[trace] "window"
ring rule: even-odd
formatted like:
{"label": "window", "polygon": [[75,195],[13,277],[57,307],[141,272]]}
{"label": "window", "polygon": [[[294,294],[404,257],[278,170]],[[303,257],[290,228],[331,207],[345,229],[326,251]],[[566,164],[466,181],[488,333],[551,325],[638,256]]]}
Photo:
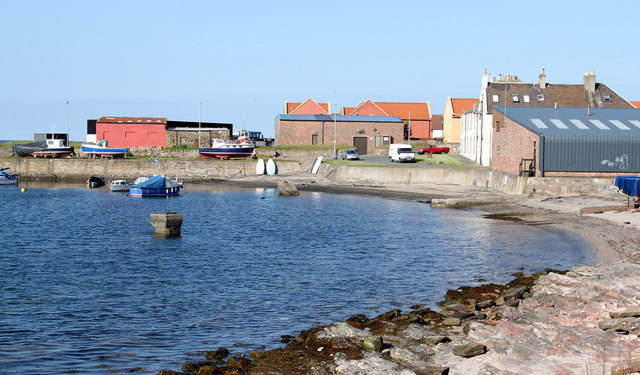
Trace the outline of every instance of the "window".
{"label": "window", "polygon": [[544,101],[544,95],[540,94],[537,95],[537,100],[540,101]]}
{"label": "window", "polygon": [[500,154],[500,147],[498,144],[496,151],[497,154]]}
{"label": "window", "polygon": [[514,103],[519,103],[520,99],[519,101],[519,96],[517,94],[513,94],[515,95],[512,95],[512,99]]}
{"label": "window", "polygon": [[497,94],[493,94],[492,97],[494,103],[498,103],[499,101],[499,96]]}
{"label": "window", "polygon": [[500,121],[497,121],[496,119],[496,132],[500,132]]}
{"label": "window", "polygon": [[609,94],[604,94],[603,97],[605,102],[611,102],[611,95]]}
{"label": "window", "polygon": [[530,99],[529,95],[523,95],[523,102],[526,103],[530,103]]}

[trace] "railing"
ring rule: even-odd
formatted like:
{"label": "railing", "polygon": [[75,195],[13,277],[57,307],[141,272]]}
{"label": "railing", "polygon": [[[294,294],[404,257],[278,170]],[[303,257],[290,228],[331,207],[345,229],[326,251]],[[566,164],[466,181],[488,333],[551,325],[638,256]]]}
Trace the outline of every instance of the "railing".
{"label": "railing", "polygon": [[535,159],[521,159],[521,161],[519,167],[519,176],[521,176],[534,177],[535,175],[536,164]]}

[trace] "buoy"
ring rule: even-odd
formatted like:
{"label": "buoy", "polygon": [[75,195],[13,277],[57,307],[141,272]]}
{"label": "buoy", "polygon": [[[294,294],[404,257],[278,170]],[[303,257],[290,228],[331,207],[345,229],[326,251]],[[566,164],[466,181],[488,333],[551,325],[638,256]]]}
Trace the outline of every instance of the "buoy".
{"label": "buoy", "polygon": [[21,192],[26,192],[26,188],[21,188]]}

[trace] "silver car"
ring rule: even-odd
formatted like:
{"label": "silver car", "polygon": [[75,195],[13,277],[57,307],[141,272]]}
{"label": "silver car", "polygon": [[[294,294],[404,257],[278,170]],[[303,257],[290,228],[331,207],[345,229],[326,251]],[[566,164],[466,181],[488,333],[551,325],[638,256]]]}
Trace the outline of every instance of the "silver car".
{"label": "silver car", "polygon": [[344,150],[341,157],[342,160],[359,160],[359,153],[354,149],[346,149],[348,150]]}

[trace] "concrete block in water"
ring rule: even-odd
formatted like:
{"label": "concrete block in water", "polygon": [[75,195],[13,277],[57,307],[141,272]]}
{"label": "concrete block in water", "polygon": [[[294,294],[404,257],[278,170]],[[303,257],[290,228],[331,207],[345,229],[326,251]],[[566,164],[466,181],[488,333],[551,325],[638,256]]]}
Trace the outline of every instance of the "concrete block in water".
{"label": "concrete block in water", "polygon": [[161,214],[150,214],[150,219],[151,223],[155,229],[156,234],[170,236],[179,236],[183,220],[183,216],[174,212],[168,212]]}
{"label": "concrete block in water", "polygon": [[296,185],[287,181],[280,181],[282,182],[278,182],[278,191],[279,195],[284,196],[298,196],[299,194]]}

